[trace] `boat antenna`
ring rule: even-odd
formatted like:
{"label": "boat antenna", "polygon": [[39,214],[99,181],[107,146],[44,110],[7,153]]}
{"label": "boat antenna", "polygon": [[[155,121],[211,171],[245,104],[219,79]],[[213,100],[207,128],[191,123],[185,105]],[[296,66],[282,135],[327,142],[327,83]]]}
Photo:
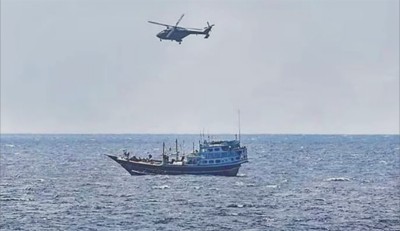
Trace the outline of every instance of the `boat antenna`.
{"label": "boat antenna", "polygon": [[165,142],[163,142],[163,150],[162,154],[165,155]]}
{"label": "boat antenna", "polygon": [[238,111],[238,124],[239,128],[238,126],[239,132],[238,130],[239,133],[238,135],[239,139],[239,143],[241,139],[241,131],[240,126],[241,128],[240,123],[240,108]]}

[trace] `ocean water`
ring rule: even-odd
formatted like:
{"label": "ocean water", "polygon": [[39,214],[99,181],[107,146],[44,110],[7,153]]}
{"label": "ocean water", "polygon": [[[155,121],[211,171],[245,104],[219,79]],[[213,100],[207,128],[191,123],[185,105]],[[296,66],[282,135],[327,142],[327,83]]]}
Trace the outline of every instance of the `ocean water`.
{"label": "ocean water", "polygon": [[[400,230],[400,136],[285,135],[242,135],[242,143],[248,147],[249,163],[242,165],[238,177],[197,176],[184,175],[178,176],[132,176],[116,163],[103,154],[116,154],[125,147],[139,157],[161,152],[162,141],[173,147],[175,138],[182,140],[182,148],[191,151],[193,142],[198,143],[198,136],[192,135],[1,135],[0,177],[0,230],[249,230]],[[215,136],[222,140],[232,136]]]}

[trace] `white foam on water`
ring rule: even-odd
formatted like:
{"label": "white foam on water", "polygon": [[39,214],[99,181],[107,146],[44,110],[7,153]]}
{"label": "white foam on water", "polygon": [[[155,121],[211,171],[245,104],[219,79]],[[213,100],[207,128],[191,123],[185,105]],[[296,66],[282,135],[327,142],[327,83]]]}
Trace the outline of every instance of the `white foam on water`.
{"label": "white foam on water", "polygon": [[341,177],[334,177],[332,178],[328,178],[324,180],[326,181],[350,181],[350,179],[349,178]]}
{"label": "white foam on water", "polygon": [[239,186],[243,186],[245,184],[242,182],[238,181],[234,183],[236,184],[234,185]]}
{"label": "white foam on water", "polygon": [[156,189],[167,189],[171,188],[167,185],[161,185],[159,186],[154,186],[151,188]]}
{"label": "white foam on water", "polygon": [[266,188],[277,188],[279,186],[277,185],[266,185]]}
{"label": "white foam on water", "polygon": [[245,206],[242,204],[230,204],[226,207],[231,208],[242,208]]}

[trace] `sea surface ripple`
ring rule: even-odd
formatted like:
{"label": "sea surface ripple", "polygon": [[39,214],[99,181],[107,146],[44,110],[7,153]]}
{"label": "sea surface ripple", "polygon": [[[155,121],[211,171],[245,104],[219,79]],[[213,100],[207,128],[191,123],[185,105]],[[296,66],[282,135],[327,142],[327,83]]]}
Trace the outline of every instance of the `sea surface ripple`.
{"label": "sea surface ripple", "polygon": [[[163,142],[173,147],[175,138],[184,142],[183,149],[191,151],[193,142],[198,143],[198,136],[192,135],[7,135],[1,134],[0,174],[0,230],[248,230],[400,230],[400,135],[362,135],[358,136],[328,135],[242,135],[242,144],[248,147],[249,163],[242,165],[238,177],[197,176],[184,175],[178,176],[131,176],[120,166],[103,154],[118,154],[123,147],[143,157],[151,153],[158,158]],[[232,136],[220,135],[219,139],[228,139]]]}

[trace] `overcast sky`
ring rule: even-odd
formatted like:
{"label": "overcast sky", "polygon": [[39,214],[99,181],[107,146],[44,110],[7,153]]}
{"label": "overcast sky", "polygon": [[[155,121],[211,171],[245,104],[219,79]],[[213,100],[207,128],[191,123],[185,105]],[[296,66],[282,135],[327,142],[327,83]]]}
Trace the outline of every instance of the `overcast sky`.
{"label": "overcast sky", "polygon": [[[399,0],[341,0],[321,1],[317,0],[203,1],[57,0],[1,0],[1,133],[198,133],[204,129],[212,133],[235,133],[237,129],[237,109],[241,111],[242,133],[363,134],[399,134]],[[165,27],[147,23],[148,19],[173,25],[182,13],[186,13],[180,26],[204,28],[207,21],[215,24],[209,40],[199,36],[188,36],[181,45],[170,41],[160,41],[155,35]]]}

